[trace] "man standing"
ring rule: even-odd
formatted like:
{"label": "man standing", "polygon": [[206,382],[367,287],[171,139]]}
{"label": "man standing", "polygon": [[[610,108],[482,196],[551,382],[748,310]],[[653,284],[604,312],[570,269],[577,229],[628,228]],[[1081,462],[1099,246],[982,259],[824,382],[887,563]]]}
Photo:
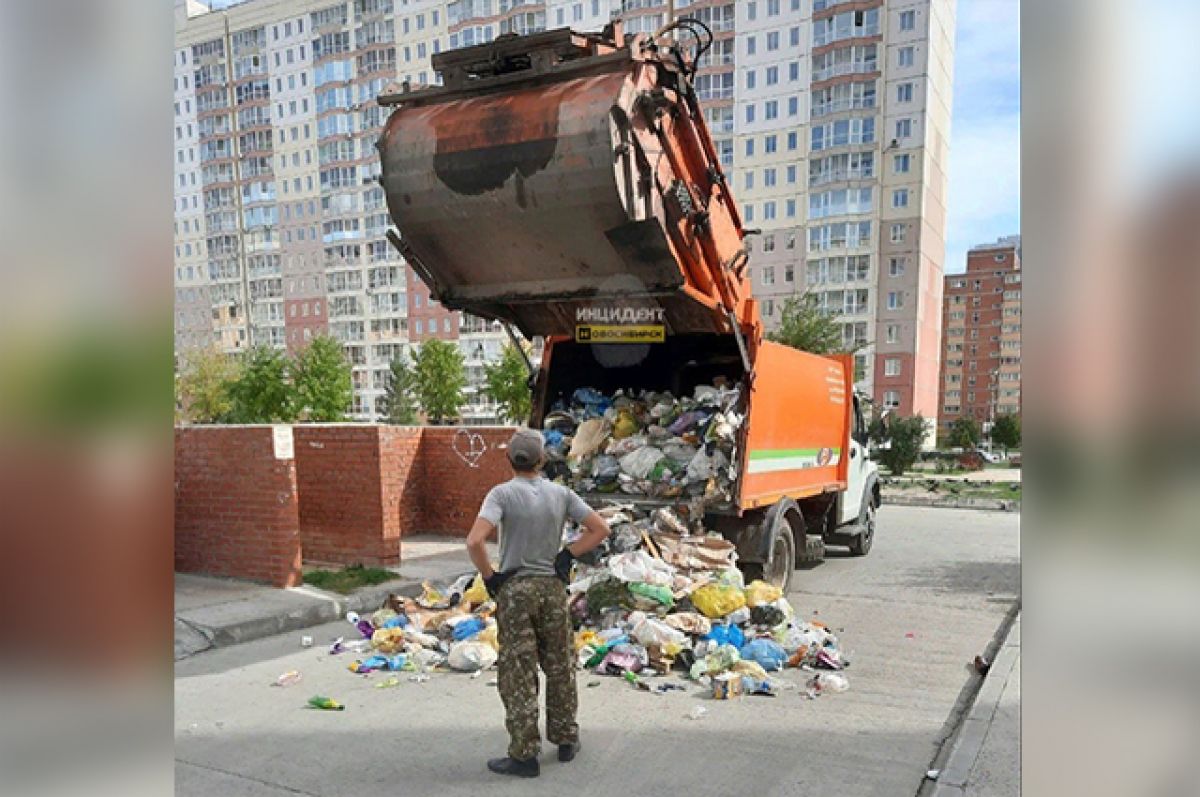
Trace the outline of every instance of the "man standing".
{"label": "man standing", "polygon": [[[565,586],[573,559],[597,547],[609,534],[608,524],[570,489],[542,478],[539,471],[543,458],[543,436],[532,429],[518,429],[508,445],[507,453],[515,477],[493,488],[486,497],[466,542],[470,557],[484,579],[489,594],[496,601],[499,631],[498,688],[506,710],[506,726],[510,736],[508,756],[487,761],[490,771],[531,778],[539,775],[538,663],[546,677],[547,738],[558,747],[559,761],[571,761],[580,747],[576,719],[577,698],[572,651],[572,629]],[[561,547],[563,526],[567,516],[585,527],[584,535],[569,547]],[[494,571],[487,557],[486,539],[500,526],[500,571]]]}

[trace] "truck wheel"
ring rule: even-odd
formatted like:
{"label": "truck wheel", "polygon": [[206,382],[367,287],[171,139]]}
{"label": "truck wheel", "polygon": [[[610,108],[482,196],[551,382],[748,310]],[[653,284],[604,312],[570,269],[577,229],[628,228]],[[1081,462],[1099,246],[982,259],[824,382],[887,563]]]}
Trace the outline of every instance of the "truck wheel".
{"label": "truck wheel", "polygon": [[796,558],[793,533],[789,524],[784,520],[773,543],[770,561],[765,563],[746,563],[741,566],[745,581],[762,580],[779,587],[785,594],[789,589]]}
{"label": "truck wheel", "polygon": [[869,552],[872,546],[876,527],[876,508],[873,500],[868,496],[858,522],[864,531],[855,536],[849,546],[850,554],[857,556],[864,556]]}

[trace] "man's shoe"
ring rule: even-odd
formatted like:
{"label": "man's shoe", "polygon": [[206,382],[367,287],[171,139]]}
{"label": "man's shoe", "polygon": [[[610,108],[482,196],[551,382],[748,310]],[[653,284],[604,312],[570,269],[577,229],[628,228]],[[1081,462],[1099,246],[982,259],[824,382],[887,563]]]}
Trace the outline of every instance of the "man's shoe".
{"label": "man's shoe", "polygon": [[521,777],[536,777],[541,773],[537,757],[532,757],[526,760],[520,760],[509,757],[488,760],[487,765],[489,770],[499,774]]}
{"label": "man's shoe", "polygon": [[580,743],[577,741],[572,743],[558,745],[558,760],[561,762],[571,762],[581,747]]}

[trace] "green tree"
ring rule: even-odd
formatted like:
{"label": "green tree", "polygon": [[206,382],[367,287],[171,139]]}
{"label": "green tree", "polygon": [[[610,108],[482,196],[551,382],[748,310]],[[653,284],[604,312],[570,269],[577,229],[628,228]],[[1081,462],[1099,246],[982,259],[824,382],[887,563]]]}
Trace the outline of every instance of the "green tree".
{"label": "green tree", "polygon": [[887,447],[879,449],[878,458],[893,475],[900,475],[911,468],[918,458],[927,429],[928,423],[920,414],[906,418],[891,416],[884,421],[882,435]]}
{"label": "green tree", "polygon": [[218,423],[227,419],[233,407],[229,388],[238,376],[238,366],[235,359],[213,348],[191,352],[186,356],[183,372],[176,381],[177,401],[182,419],[195,423]]}
{"label": "green tree", "polygon": [[227,420],[232,423],[267,423],[290,422],[296,419],[296,402],[293,387],[289,380],[289,363],[283,352],[267,347],[256,347],[245,354],[237,378],[229,386],[231,407]]}
{"label": "green tree", "polygon": [[785,301],[781,310],[781,319],[779,327],[768,335],[769,339],[801,350],[817,354],[828,354],[844,351],[842,325],[818,307],[813,296],[806,294],[790,297]]}
{"label": "green tree", "polygon": [[1019,416],[1011,414],[1001,414],[996,417],[990,431],[990,437],[994,445],[1001,446],[1005,452],[1012,448],[1019,448],[1021,444],[1021,424]]}
{"label": "green tree", "polygon": [[961,417],[953,422],[950,427],[947,439],[948,444],[952,447],[958,447],[966,449],[975,449],[982,438],[981,430],[975,420],[969,417]]}
{"label": "green tree", "polygon": [[450,342],[432,338],[420,346],[415,361],[416,393],[419,404],[431,424],[443,424],[458,418],[461,406],[467,401],[464,392],[467,382],[464,357],[458,346]]}
{"label": "green tree", "polygon": [[415,394],[416,378],[414,372],[405,355],[402,353],[390,363],[390,372],[385,394],[382,400],[381,411],[389,424],[412,425],[419,423]]}
{"label": "green tree", "polygon": [[317,335],[294,359],[294,385],[298,413],[308,420],[316,422],[337,422],[343,420],[352,402],[353,388],[350,364],[339,341],[329,335]]}
{"label": "green tree", "polygon": [[484,365],[485,383],[485,393],[497,403],[502,417],[510,422],[521,423],[528,421],[531,411],[531,391],[528,385],[528,370],[521,352],[510,342],[504,349],[499,360]]}

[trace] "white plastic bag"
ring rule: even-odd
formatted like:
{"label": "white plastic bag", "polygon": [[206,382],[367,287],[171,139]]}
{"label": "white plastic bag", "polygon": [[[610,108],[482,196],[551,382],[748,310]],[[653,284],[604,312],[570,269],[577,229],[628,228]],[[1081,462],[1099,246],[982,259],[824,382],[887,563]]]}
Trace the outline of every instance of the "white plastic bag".
{"label": "white plastic bag", "polygon": [[468,640],[454,643],[450,650],[448,656],[448,664],[452,669],[463,672],[473,672],[484,669],[495,663],[497,656],[496,651],[486,643]]}
{"label": "white plastic bag", "polygon": [[644,446],[620,458],[620,464],[623,472],[637,479],[645,479],[653,468],[665,455],[661,450],[653,446]]}
{"label": "white plastic bag", "polygon": [[608,562],[608,569],[612,576],[624,582],[643,582],[658,586],[670,586],[674,575],[674,568],[662,561],[649,556],[643,549],[612,556]]}
{"label": "white plastic bag", "polygon": [[679,631],[656,619],[648,618],[643,618],[632,627],[631,634],[636,641],[645,646],[656,644],[661,646],[672,642],[682,644],[686,639],[686,635]]}

